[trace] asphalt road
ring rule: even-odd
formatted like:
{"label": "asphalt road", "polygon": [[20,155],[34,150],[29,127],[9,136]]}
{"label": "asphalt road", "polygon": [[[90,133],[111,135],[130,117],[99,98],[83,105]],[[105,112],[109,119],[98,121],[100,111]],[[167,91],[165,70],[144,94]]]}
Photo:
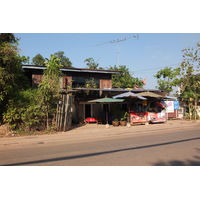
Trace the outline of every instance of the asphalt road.
{"label": "asphalt road", "polygon": [[37,166],[112,166],[169,166],[200,166],[200,130],[198,126],[191,128],[192,127],[181,129],[172,129],[160,131],[152,134],[124,135],[123,134],[118,137],[111,137],[92,140],[80,140],[76,142],[71,142],[63,140],[59,140],[54,142],[46,143],[41,142],[29,144],[6,146],[0,148],[0,165],[7,166]]}

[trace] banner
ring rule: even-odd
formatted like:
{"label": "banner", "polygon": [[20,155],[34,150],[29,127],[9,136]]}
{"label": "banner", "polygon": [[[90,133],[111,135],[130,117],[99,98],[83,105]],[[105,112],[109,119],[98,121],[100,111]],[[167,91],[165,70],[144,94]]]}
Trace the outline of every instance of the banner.
{"label": "banner", "polygon": [[165,101],[166,107],[166,112],[169,113],[174,113],[174,101]]}
{"label": "banner", "polygon": [[174,101],[174,110],[178,110],[179,108],[179,101]]}

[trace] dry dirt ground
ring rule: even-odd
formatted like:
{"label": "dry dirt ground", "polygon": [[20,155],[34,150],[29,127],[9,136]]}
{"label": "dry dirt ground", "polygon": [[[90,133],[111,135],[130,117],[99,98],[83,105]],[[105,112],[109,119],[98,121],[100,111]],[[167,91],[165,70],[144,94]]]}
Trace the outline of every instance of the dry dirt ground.
{"label": "dry dirt ground", "polygon": [[10,131],[7,125],[0,125],[0,137],[7,137],[5,136],[9,137],[7,136],[12,135],[12,131]]}
{"label": "dry dirt ground", "polygon": [[7,127],[5,125],[0,127],[0,146],[15,145],[24,144],[41,143],[39,142],[45,143],[49,143],[57,141],[62,141],[64,140],[70,143],[87,141],[92,140],[102,140],[106,138],[111,138],[116,137],[118,138],[133,135],[139,135],[161,134],[170,130],[174,131],[175,130],[179,131],[184,130],[199,129],[200,134],[200,120],[196,121],[180,120],[170,120],[166,123],[155,124],[145,125],[136,125],[129,127],[124,126],[113,127],[111,124],[109,128],[106,128],[106,125],[89,124],[82,126],[77,127],[66,132],[46,133],[42,134],[40,133],[32,135],[26,135],[20,136],[8,131]]}

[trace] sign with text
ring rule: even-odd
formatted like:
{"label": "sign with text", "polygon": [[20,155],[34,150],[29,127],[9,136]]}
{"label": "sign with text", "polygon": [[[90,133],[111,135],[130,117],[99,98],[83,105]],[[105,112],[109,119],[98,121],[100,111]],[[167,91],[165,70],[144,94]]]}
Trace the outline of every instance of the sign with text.
{"label": "sign with text", "polygon": [[166,112],[169,113],[174,113],[174,101],[165,101],[166,107]]}
{"label": "sign with text", "polygon": [[179,108],[179,101],[174,101],[174,110],[178,110]]}

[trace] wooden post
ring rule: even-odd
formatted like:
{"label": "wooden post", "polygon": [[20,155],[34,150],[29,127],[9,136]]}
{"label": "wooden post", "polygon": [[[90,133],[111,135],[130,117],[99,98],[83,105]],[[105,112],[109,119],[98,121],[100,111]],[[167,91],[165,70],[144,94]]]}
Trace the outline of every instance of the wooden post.
{"label": "wooden post", "polygon": [[65,102],[65,107],[64,120],[64,124],[63,131],[66,131],[67,121],[68,116],[69,118],[68,113],[69,99],[69,94],[65,95],[66,97],[65,96],[66,101]]}
{"label": "wooden post", "polygon": [[61,116],[61,111],[62,99],[62,95],[61,98],[59,105],[58,103],[58,110],[57,123],[57,129],[59,132],[60,128],[60,124]]}
{"label": "wooden post", "polygon": [[62,131],[63,119],[63,114],[64,100],[64,95],[62,95],[62,102],[60,110],[60,118],[59,127],[59,131]]}

